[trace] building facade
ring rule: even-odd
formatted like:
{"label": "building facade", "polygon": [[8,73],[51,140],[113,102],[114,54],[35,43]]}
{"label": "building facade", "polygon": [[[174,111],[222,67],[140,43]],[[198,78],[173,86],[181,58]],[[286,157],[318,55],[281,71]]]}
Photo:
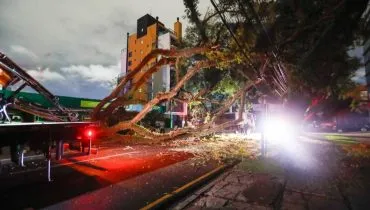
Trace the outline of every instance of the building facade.
{"label": "building facade", "polygon": [[[370,37],[367,37],[367,39],[364,44],[363,49],[364,63],[365,67],[365,71],[367,86],[367,90],[370,95],[370,38]],[[368,97],[370,100],[370,96],[369,94]]]}
{"label": "building facade", "polygon": [[367,84],[368,100],[370,100],[370,7],[369,5],[364,13],[365,20],[364,23],[364,28],[366,32],[363,47],[363,51],[365,70],[365,75]]}
{"label": "building facade", "polygon": [[[121,77],[129,72],[134,70],[153,49],[171,49],[176,47],[181,42],[182,32],[182,25],[178,18],[174,25],[174,31],[165,27],[166,26],[157,19],[148,14],[147,14],[137,19],[137,28],[136,33],[131,34],[127,33],[127,48],[121,51]],[[133,99],[146,102],[152,99],[159,91],[168,91],[173,84],[173,80],[171,84],[171,72],[172,67],[169,65],[165,65],[149,79],[146,83],[141,85],[133,94]],[[161,58],[159,56],[151,59],[129,83],[128,85],[132,85],[136,83],[141,76]],[[127,87],[125,91],[127,91]]]}

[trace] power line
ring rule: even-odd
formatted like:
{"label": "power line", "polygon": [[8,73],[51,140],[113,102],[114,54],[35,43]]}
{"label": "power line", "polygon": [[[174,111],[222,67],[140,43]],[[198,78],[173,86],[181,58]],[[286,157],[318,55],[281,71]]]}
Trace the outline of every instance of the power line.
{"label": "power line", "polygon": [[287,82],[285,73],[282,67],[281,66],[279,57],[278,53],[278,49],[274,44],[259,16],[250,0],[246,0],[248,7],[251,10],[252,14],[262,29],[262,30],[266,36],[271,46],[272,45],[274,49],[275,47],[276,52],[275,53],[273,48],[272,51],[272,53],[277,63],[278,69],[277,71],[275,68],[273,68],[276,75],[276,76],[281,78],[285,81],[284,82],[280,81],[280,78],[279,81],[281,84],[286,90],[286,85],[285,83]]}
{"label": "power line", "polygon": [[250,63],[248,63],[252,68],[255,73],[259,76],[261,76],[260,75],[256,68],[253,64],[253,63],[249,57],[245,52],[243,49],[243,48],[237,39],[235,35],[228,25],[225,19],[219,10],[217,6],[213,0],[210,0],[213,6],[220,17],[223,23],[229,32],[236,43],[237,45],[240,49],[243,55],[247,60]]}
{"label": "power line", "polygon": [[[227,29],[236,43],[237,45],[240,49],[243,55],[247,60],[250,63],[248,63],[252,68],[259,78],[263,77],[262,76],[258,70],[254,67],[253,63],[249,57],[245,52],[243,49],[243,48],[239,41],[236,37],[232,30],[230,28],[226,21],[226,18],[222,15],[217,6],[213,0],[210,0],[217,13],[220,17],[224,25]],[[284,83],[282,83],[278,78],[279,82],[277,84],[279,88],[285,92],[286,87]],[[275,91],[281,96],[281,94],[275,87]],[[246,74],[247,79],[251,80]],[[253,86],[257,89],[258,89],[255,85]],[[277,79],[273,77],[273,79],[274,79],[276,80]],[[275,70],[274,72],[276,73]],[[275,58],[276,60],[276,57]],[[284,87],[281,87],[282,86]]]}

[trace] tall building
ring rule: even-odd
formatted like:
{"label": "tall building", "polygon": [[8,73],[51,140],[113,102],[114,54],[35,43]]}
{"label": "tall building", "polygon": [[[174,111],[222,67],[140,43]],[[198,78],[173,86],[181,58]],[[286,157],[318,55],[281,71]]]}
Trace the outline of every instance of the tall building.
{"label": "tall building", "polygon": [[365,74],[367,85],[368,96],[368,100],[370,100],[370,4],[368,4],[368,6],[365,11],[363,15],[365,20],[364,23],[364,31],[366,31],[364,39],[363,47],[363,51],[365,70]]}
{"label": "tall building", "polygon": [[[150,52],[155,49],[173,49],[178,47],[182,40],[182,25],[178,17],[173,27],[173,30],[166,28],[164,24],[159,21],[158,17],[155,18],[148,14],[146,14],[138,19],[136,33],[131,34],[127,32],[127,48],[121,51],[121,73],[118,81],[127,73],[135,69]],[[133,99],[139,100],[145,102],[151,100],[159,92],[169,91],[175,84],[175,74],[174,67],[170,65],[164,65],[155,73],[152,76],[146,83],[141,85],[133,94]],[[187,114],[187,104],[166,102],[160,105],[162,111],[164,111],[170,122],[170,127],[174,127],[171,125],[183,126],[185,117]],[[123,91],[123,93],[127,92],[132,85],[136,83],[143,73],[158,62],[161,56],[151,59],[129,83]],[[141,111],[143,105],[139,104],[132,104],[127,107],[128,110],[135,111]]]}
{"label": "tall building", "polygon": [[[167,49],[176,48],[181,41],[182,33],[182,25],[178,18],[174,25],[174,31],[165,27],[166,26],[157,19],[148,14],[147,14],[137,19],[137,28],[136,33],[131,34],[127,33],[127,48],[121,52],[121,69],[122,71],[121,76],[135,69],[150,52],[155,49]],[[149,79],[146,84],[141,85],[133,95],[133,99],[144,101],[149,101],[160,91],[168,91],[173,84],[173,80],[171,80],[172,70],[171,72],[172,67],[169,65],[164,66]],[[159,60],[159,56],[150,60],[133,79],[129,85],[135,84],[142,74],[152,66]]]}
{"label": "tall building", "polygon": [[[364,43],[363,50],[364,61],[365,69],[365,74],[367,85],[368,95],[369,101],[370,99],[370,37],[367,37]],[[369,26],[370,20],[367,25]]]}

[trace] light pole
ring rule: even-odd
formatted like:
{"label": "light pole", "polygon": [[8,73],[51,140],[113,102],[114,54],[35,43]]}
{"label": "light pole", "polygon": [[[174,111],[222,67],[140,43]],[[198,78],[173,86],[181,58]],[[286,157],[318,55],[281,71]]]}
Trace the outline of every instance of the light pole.
{"label": "light pole", "polygon": [[88,155],[91,155],[92,139],[93,134],[92,130],[88,130],[87,135],[89,139],[89,144]]}
{"label": "light pole", "polygon": [[264,125],[262,129],[261,144],[261,154],[263,158],[266,154],[266,140],[267,142],[265,124],[267,123],[268,117],[268,105],[266,100],[266,96],[264,96],[263,99],[263,114],[262,112],[263,120],[263,125]]}
{"label": "light pole", "polygon": [[170,100],[170,126],[171,130],[173,127],[173,123],[172,110],[172,100]]}

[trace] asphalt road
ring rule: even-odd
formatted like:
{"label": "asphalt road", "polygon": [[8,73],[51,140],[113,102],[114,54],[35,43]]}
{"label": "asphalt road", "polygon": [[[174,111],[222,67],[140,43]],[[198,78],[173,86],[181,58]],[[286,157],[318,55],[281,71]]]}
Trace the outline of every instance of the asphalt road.
{"label": "asphalt road", "polygon": [[85,156],[79,156],[73,153],[61,161],[53,163],[52,172],[52,182],[47,182],[46,175],[45,161],[38,161],[26,162],[27,168],[11,168],[0,175],[0,195],[1,209],[38,209],[42,208],[49,209],[138,209],[206,173],[217,167],[217,163],[207,163],[207,165],[198,165],[190,154],[172,151],[160,146],[135,146],[133,147],[119,147],[102,150],[97,155]]}

